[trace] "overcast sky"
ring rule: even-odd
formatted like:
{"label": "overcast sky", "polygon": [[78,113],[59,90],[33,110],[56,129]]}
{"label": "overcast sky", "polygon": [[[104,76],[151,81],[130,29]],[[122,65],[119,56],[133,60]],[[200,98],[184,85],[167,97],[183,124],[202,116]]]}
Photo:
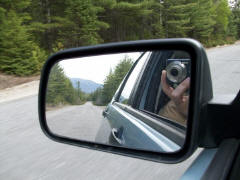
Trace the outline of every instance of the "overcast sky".
{"label": "overcast sky", "polygon": [[137,53],[130,53],[112,54],[106,55],[78,58],[60,61],[60,66],[63,68],[66,75],[71,78],[79,78],[84,79],[91,80],[100,84],[103,84],[103,82],[105,78],[109,73],[110,69],[114,70],[115,66],[127,55],[129,57],[135,62],[137,59],[141,54],[140,52],[135,52]]}

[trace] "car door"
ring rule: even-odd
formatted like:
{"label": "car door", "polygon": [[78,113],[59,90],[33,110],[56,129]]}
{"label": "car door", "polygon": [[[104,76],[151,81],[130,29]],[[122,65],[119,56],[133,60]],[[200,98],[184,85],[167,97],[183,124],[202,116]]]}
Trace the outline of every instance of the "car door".
{"label": "car door", "polygon": [[[159,67],[162,67],[162,59],[172,56],[172,52],[154,53],[147,52],[136,62],[133,68],[129,73],[120,87],[120,89],[116,94],[111,102],[105,111],[105,117],[111,127],[109,139],[109,143],[126,147],[141,149],[149,149],[150,147],[152,151],[166,151],[171,152],[180,149],[181,145],[183,144],[185,135],[184,132],[185,127],[182,126],[158,115],[155,110],[157,106],[156,99],[158,93],[157,89],[159,88],[159,77],[156,77],[156,70],[159,70]],[[155,94],[150,90],[155,89]],[[156,87],[151,87],[154,83]]]}

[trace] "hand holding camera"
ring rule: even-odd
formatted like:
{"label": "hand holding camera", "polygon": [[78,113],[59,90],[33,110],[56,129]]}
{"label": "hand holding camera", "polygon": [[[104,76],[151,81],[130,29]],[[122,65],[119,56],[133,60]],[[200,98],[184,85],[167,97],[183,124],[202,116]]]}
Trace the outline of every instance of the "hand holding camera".
{"label": "hand holding camera", "polygon": [[174,88],[176,88],[182,81],[188,77],[190,77],[191,71],[190,73],[191,66],[190,61],[191,63],[190,59],[167,59],[166,64],[167,80],[168,84]]}
{"label": "hand holding camera", "polygon": [[178,85],[174,88],[168,84],[167,79],[167,71],[165,70],[162,71],[161,81],[163,92],[173,101],[177,108],[179,112],[180,113],[186,117],[188,114],[188,109],[189,95],[186,95],[186,93],[190,87],[190,78],[188,77],[184,80]]}

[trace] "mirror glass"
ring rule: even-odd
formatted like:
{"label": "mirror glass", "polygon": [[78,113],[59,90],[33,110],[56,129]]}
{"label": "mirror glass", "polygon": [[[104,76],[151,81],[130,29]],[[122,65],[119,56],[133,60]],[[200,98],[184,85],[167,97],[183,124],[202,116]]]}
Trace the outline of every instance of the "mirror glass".
{"label": "mirror glass", "polygon": [[178,50],[161,50],[163,51],[121,53],[65,59],[60,61],[53,66],[50,72],[48,82],[46,96],[46,119],[48,127],[54,134],[75,139],[114,146],[120,146],[135,149],[162,152],[173,152],[179,150],[184,144],[187,125],[188,113],[188,104],[190,96],[191,58],[187,52]]}

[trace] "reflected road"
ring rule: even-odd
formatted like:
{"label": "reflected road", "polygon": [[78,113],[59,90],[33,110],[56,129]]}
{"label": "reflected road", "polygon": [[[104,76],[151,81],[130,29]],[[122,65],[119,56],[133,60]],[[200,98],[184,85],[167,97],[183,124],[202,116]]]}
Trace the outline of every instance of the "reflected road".
{"label": "reflected road", "polygon": [[101,124],[103,119],[102,118],[102,111],[103,111],[105,107],[103,106],[96,106],[91,103],[93,102],[86,102],[85,104],[81,105],[70,106],[64,107],[60,109],[49,111],[46,114],[46,119],[49,127],[51,131],[57,134],[65,136],[83,140],[94,141]]}

